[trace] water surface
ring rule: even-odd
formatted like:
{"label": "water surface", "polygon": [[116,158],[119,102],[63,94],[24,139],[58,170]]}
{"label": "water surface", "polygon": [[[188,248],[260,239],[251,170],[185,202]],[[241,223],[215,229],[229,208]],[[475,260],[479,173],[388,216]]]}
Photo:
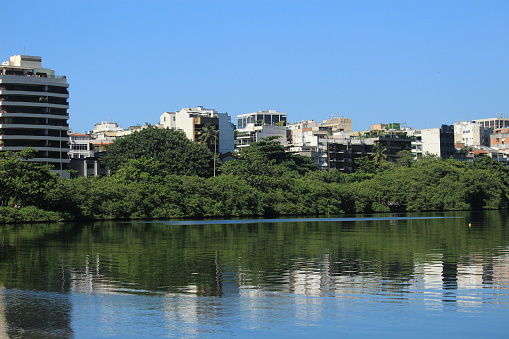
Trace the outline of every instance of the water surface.
{"label": "water surface", "polygon": [[205,337],[306,337],[318,335],[352,337],[427,337],[431,336],[478,337],[506,337],[509,315],[509,245],[507,212],[491,211],[474,213],[439,213],[322,218],[211,221],[109,222],[71,224],[0,226],[0,336],[21,337]]}

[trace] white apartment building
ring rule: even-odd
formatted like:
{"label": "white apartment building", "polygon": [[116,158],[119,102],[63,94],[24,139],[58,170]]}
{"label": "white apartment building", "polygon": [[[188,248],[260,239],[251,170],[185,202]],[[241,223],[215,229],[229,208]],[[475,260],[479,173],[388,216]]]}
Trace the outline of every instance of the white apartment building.
{"label": "white apartment building", "polygon": [[482,125],[483,127],[488,128],[492,130],[507,127],[509,127],[509,119],[501,117],[497,117],[495,118],[479,119],[473,120],[474,123],[478,123]]}
{"label": "white apartment building", "polygon": [[231,123],[231,117],[226,113],[221,113],[213,109],[208,109],[198,105],[196,108],[183,108],[179,111],[173,112],[166,112],[161,115],[159,125],[164,128],[168,128],[177,129],[183,131],[190,140],[197,141],[197,132],[207,124],[215,125],[218,132],[218,140],[217,149],[219,153],[234,152],[234,135],[235,127],[233,123]]}
{"label": "white apartment building", "polygon": [[288,124],[286,128],[289,142],[293,145],[301,145],[305,144],[306,140],[305,139],[305,135],[304,131],[306,131],[313,128],[317,128],[321,126],[321,123],[319,123],[314,120],[307,120],[305,121],[296,122]]}
{"label": "white apartment building", "polygon": [[94,135],[98,135],[106,133],[110,133],[112,132],[114,133],[123,131],[123,127],[122,129],[118,124],[119,123],[103,121],[101,123],[97,123],[95,124],[93,129],[90,133]]}
{"label": "white apartment building", "polygon": [[321,138],[342,138],[346,135],[349,136],[352,130],[352,119],[343,117],[335,117],[325,120],[320,123],[313,120],[306,120],[287,124],[287,133],[289,142],[295,146],[304,146],[315,145],[318,143],[315,140],[317,136]]}
{"label": "white apartment building", "polygon": [[441,152],[440,128],[431,128],[429,129],[421,129],[419,135],[420,133],[420,137],[422,144],[422,152],[424,155],[428,154],[440,156]]}
{"label": "white apartment building", "polygon": [[35,148],[37,152],[35,158],[28,160],[52,165],[54,170],[65,176],[69,166],[69,161],[67,154],[69,150],[68,141],[68,96],[68,85],[65,76],[57,76],[53,70],[42,67],[42,60],[41,56],[14,55],[0,65],[0,151],[18,151],[30,147]]}
{"label": "white apartment building", "polygon": [[124,130],[116,123],[103,121],[103,122],[95,124],[94,129],[85,134],[81,133],[73,133],[69,135],[69,143],[70,149],[68,155],[70,159],[95,157],[97,152],[105,151],[109,145],[115,141],[119,137],[132,133],[132,130]]}
{"label": "white apartment building", "polygon": [[251,113],[239,115],[237,117],[237,129],[236,144],[235,146],[237,150],[250,145],[250,143],[259,141],[267,137],[277,137],[277,139],[282,145],[287,146],[287,133],[286,129],[287,117],[287,113],[281,113],[274,110],[268,110],[266,111],[259,111]]}
{"label": "white apartment building", "polygon": [[471,146],[489,146],[490,142],[490,128],[484,127],[484,124],[477,122],[463,121],[461,122],[454,123],[454,141],[456,145]]}
{"label": "white apartment building", "polygon": [[68,153],[69,158],[73,159],[76,158],[86,158],[94,156],[94,149],[92,144],[93,140],[90,134],[77,133],[73,133],[69,135],[69,147],[70,149]]}
{"label": "white apartment building", "polygon": [[451,125],[443,125],[439,128],[421,129],[412,130],[414,129],[407,129],[407,134],[416,138],[412,142],[412,153],[416,159],[426,155],[435,155],[446,159],[455,156],[454,133],[454,127]]}
{"label": "white apartment building", "polygon": [[125,130],[116,123],[103,121],[95,124],[93,129],[85,134],[81,133],[73,133],[69,135],[69,140],[70,150],[68,154],[71,164],[71,169],[75,171],[74,176],[83,176],[87,177],[94,176],[105,176],[110,173],[103,163],[101,163],[100,158],[107,150],[112,143],[118,138],[130,134],[134,131],[146,127],[144,126],[138,126]]}
{"label": "white apartment building", "polygon": [[239,115],[237,117],[237,129],[241,130],[249,127],[249,125],[258,126],[268,125],[285,126],[287,125],[287,113],[281,113],[274,110],[268,110],[266,111],[260,111]]}

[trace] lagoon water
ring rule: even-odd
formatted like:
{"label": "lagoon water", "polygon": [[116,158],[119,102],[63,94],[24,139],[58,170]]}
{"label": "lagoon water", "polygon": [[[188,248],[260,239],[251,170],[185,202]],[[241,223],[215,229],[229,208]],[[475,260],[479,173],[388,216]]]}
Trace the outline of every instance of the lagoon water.
{"label": "lagoon water", "polygon": [[0,225],[0,337],[23,338],[188,337],[290,337],[332,336],[337,337],[419,337],[506,338],[509,328],[509,213],[505,211],[366,215],[352,217],[217,221],[106,222],[75,224],[29,225]]}

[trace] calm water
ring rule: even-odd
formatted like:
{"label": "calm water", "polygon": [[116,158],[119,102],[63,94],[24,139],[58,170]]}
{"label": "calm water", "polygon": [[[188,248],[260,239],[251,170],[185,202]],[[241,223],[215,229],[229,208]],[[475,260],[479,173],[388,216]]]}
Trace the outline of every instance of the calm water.
{"label": "calm water", "polygon": [[367,216],[352,218],[341,218],[112,223],[0,226],[0,337],[24,338],[157,337],[308,337],[313,336],[364,337],[507,337],[509,324],[509,212],[491,211],[480,213],[447,213]]}

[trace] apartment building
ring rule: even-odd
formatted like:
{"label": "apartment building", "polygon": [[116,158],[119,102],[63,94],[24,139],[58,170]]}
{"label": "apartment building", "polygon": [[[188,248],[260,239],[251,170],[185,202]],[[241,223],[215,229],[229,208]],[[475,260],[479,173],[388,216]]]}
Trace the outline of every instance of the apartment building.
{"label": "apartment building", "polygon": [[478,119],[471,121],[474,123],[479,123],[482,127],[493,130],[496,129],[504,128],[505,127],[509,127],[509,119],[501,117],[495,117],[497,118]]}
{"label": "apartment building", "polygon": [[509,151],[509,128],[498,128],[493,130],[493,132],[490,137],[490,146],[493,148],[503,151]]}
{"label": "apartment building", "polygon": [[135,126],[125,130],[116,123],[112,122],[103,121],[95,124],[93,129],[86,133],[73,133],[69,135],[69,141],[70,149],[68,155],[70,159],[70,165],[72,170],[74,170],[73,176],[105,176],[109,174],[109,170],[100,160],[112,143],[118,138],[130,134],[134,131],[144,128],[146,126]]}
{"label": "apartment building", "polygon": [[94,156],[94,149],[92,143],[92,138],[90,134],[78,133],[71,133],[69,136],[69,149],[68,156],[70,159],[77,158],[86,158]]}
{"label": "apartment building", "polygon": [[169,128],[182,130],[191,141],[198,141],[198,137],[204,126],[209,124],[215,127],[218,132],[217,145],[213,145],[216,151],[222,154],[234,151],[234,136],[235,126],[231,121],[231,117],[226,113],[221,113],[213,109],[208,109],[198,105],[196,108],[183,108],[179,111],[171,112],[166,112],[161,115],[159,125],[164,128]]}
{"label": "apartment building", "polygon": [[467,146],[489,146],[490,140],[490,127],[486,127],[484,123],[472,121],[463,121],[454,123],[454,141],[457,148],[461,148]]}
{"label": "apartment building", "polygon": [[339,117],[332,117],[329,119],[327,119],[322,122],[321,126],[327,127],[331,127],[332,132],[352,132],[352,120],[351,118]]}
{"label": "apartment building", "polygon": [[54,70],[42,67],[42,60],[41,56],[14,55],[0,65],[0,151],[18,151],[30,147],[35,148],[37,152],[35,158],[29,160],[51,165],[53,169],[64,176],[69,166],[69,161],[67,154],[69,150],[68,141],[68,107],[68,84],[65,76],[56,76]]}
{"label": "apartment building", "polygon": [[[286,128],[287,138],[289,144],[299,146],[304,145],[309,143],[309,138],[307,138],[309,131],[320,129],[322,124],[313,120],[304,120],[306,121],[295,122],[287,124]],[[330,131],[330,128],[327,129]]]}
{"label": "apartment building", "polygon": [[237,134],[235,140],[235,148],[238,150],[249,145],[253,142],[259,141],[263,138],[270,137],[276,137],[279,142],[283,145],[287,146],[287,134],[286,130],[287,118],[287,113],[281,113],[274,110],[269,110],[265,111],[259,111],[251,113],[239,115],[237,117]]}
{"label": "apartment building", "polygon": [[416,138],[412,141],[412,153],[416,159],[426,155],[435,155],[445,159],[455,157],[456,151],[454,140],[454,125],[443,125],[439,128],[409,130],[408,133]]}
{"label": "apartment building", "polygon": [[393,162],[396,162],[399,158],[399,152],[404,151],[412,151],[412,143],[415,139],[415,137],[408,133],[408,129],[401,129],[399,122],[391,124],[386,124],[372,125],[369,131],[360,132],[352,134],[352,138],[366,141],[370,140],[385,149],[386,160]]}

